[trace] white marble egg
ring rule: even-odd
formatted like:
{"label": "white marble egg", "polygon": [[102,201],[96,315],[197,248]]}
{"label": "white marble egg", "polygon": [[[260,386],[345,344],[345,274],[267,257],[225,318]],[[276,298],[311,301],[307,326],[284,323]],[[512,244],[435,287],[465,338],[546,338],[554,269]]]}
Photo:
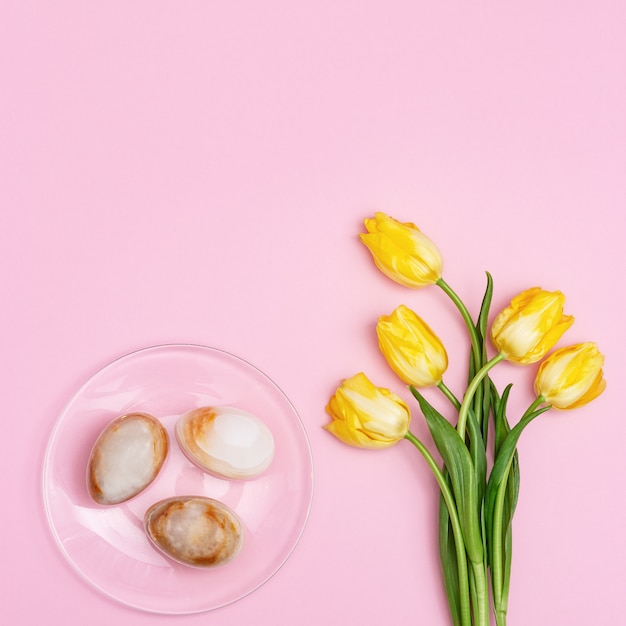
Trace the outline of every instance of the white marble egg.
{"label": "white marble egg", "polygon": [[169,446],[168,434],[162,424],[154,417],[145,413],[129,413],[114,420],[105,427],[98,437],[93,447],[89,458],[87,470],[87,487],[90,495],[95,502],[105,505],[114,505],[128,500],[140,493],[156,478],[166,458]]}
{"label": "white marble egg", "polygon": [[149,508],[144,517],[144,529],[152,544],[163,553],[178,562],[186,565],[205,568],[223,565],[236,557],[242,548],[244,537],[243,527],[237,515],[223,503],[209,498],[197,496],[182,496],[169,498],[156,503]]}
{"label": "white marble egg", "polygon": [[206,472],[228,479],[247,479],[257,476],[268,468],[274,456],[274,439],[272,433],[261,419],[240,409],[227,406],[196,408],[183,415],[177,422],[175,431],[177,440],[181,449],[188,459]]}

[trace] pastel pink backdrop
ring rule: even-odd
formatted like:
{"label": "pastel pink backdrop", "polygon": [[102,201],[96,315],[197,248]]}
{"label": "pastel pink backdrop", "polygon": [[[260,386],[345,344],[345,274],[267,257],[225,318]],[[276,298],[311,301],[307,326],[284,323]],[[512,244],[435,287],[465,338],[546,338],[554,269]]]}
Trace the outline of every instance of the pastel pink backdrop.
{"label": "pastel pink backdrop", "polygon": [[[379,274],[357,238],[364,217],[379,209],[419,224],[443,249],[446,278],[476,311],[488,269],[496,281],[494,312],[520,290],[535,284],[567,294],[567,312],[577,316],[567,342],[595,340],[606,354],[607,392],[590,406],[571,413],[549,413],[531,426],[520,443],[522,493],[515,522],[510,624],[623,624],[625,427],[620,389],[624,375],[624,199],[626,195],[626,10],[619,0],[454,3],[421,1],[111,2],[6,0],[0,4],[0,81],[1,235],[4,422],[0,459],[3,481],[1,605],[6,626],[46,623],[139,626],[146,624],[216,625],[448,624],[435,543],[437,489],[425,465],[407,444],[379,453],[348,449],[323,431],[325,403],[341,379],[364,369],[375,382],[406,393],[378,355],[373,328],[378,316],[405,302],[427,319],[446,343],[452,362],[446,382],[459,391],[468,346],[452,306],[437,289],[410,292]],[[41,490],[42,459],[56,419],[79,386],[99,368],[128,352],[150,345],[188,342],[218,347],[248,359],[278,383],[297,408],[311,440],[316,477],[313,507],[304,535],[290,559],[273,579],[243,600],[205,615],[166,617],[125,608],[95,591],[72,570],[59,551],[46,523]],[[534,370],[502,365],[495,375],[499,382],[514,381],[511,418],[529,403]],[[413,429],[428,442],[426,430],[416,411]]]}

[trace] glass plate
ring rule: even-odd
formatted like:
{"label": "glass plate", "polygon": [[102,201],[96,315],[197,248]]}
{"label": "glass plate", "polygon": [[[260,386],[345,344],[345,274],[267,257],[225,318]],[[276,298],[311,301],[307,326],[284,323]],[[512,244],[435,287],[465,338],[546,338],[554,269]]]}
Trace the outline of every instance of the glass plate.
{"label": "glass plate", "polygon": [[[44,463],[43,482],[44,501],[49,524],[63,554],[82,577],[104,594],[124,604],[147,611],[168,614],[186,614],[207,611],[234,602],[261,586],[285,563],[302,534],[310,510],[313,486],[313,468],[309,440],[296,410],[275,383],[249,363],[224,351],[196,345],[166,345],[143,349],[123,357],[100,370],[78,390],[60,416],[50,438]],[[243,481],[231,481],[208,475],[191,464],[178,448],[173,430],[177,417],[188,410],[205,405],[232,405],[259,416],[274,433],[276,452],[271,465],[260,477]],[[176,495],[204,495],[224,502],[238,514],[245,528],[245,544],[235,560],[214,569],[200,570],[175,563],[154,549],[143,532],[143,514],[153,502]],[[89,497],[86,486],[86,466],[93,443],[103,428],[115,417],[133,411],[145,411],[160,419],[170,435],[170,451],[160,474],[146,490],[128,502],[110,507],[97,506]]]}

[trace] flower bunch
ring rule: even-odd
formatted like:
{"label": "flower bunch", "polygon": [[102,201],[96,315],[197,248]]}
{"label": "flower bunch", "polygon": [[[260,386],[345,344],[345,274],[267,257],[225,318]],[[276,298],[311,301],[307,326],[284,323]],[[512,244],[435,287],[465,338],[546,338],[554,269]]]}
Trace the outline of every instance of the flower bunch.
{"label": "flower bunch", "polygon": [[[440,488],[439,543],[443,580],[454,626],[489,626],[492,611],[499,626],[506,624],[512,553],[511,526],[519,491],[519,463],[516,448],[521,433],[530,422],[550,408],[570,410],[590,402],[604,390],[603,357],[594,343],[581,343],[551,351],[575,320],[564,313],[564,294],[533,287],[514,297],[509,306],[499,313],[487,329],[494,284],[489,274],[480,312],[474,319],[456,292],[443,279],[443,259],[436,245],[412,223],[402,223],[380,212],[364,222],[367,232],[360,235],[379,269],[392,280],[414,289],[436,284],[452,300],[463,319],[469,335],[470,348],[467,389],[460,398],[442,381],[448,366],[448,355],[441,341],[424,320],[403,304],[389,315],[380,317],[376,327],[380,351],[393,371],[411,388],[444,464],[441,468],[427,447],[410,431],[410,411],[408,405],[392,391],[375,386],[362,372],[342,382],[326,407],[332,420],[325,428],[348,445],[373,449],[391,446],[408,439],[424,457]],[[507,417],[507,404],[512,384],[500,393],[489,376],[490,370],[504,360],[521,365],[540,363],[535,380],[536,398],[512,428]],[[455,426],[439,412],[419,390],[435,386],[446,396],[456,416]],[[488,469],[487,450],[492,447],[493,465]],[[488,337],[496,351],[489,357]]]}

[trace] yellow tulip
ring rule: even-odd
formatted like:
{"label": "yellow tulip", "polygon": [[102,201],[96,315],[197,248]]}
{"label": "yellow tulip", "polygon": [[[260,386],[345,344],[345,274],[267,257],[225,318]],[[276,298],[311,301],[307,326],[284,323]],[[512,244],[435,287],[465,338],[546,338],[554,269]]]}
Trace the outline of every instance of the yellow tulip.
{"label": "yellow tulip", "polygon": [[564,296],[560,291],[551,292],[545,291],[538,287],[533,287],[516,296],[511,302],[510,306],[503,310],[495,319],[491,328],[492,341],[502,356],[510,361],[522,364],[534,363],[542,359],[574,321],[572,316],[563,315]]}
{"label": "yellow tulip", "polygon": [[408,431],[410,420],[409,408],[405,402],[387,389],[376,387],[363,372],[343,381],[325,408],[333,419],[325,428],[343,442],[356,447],[378,449],[392,446],[404,437]]}
{"label": "yellow tulip", "polygon": [[393,311],[390,316],[380,316],[376,327],[380,350],[392,369],[405,383],[419,388],[434,386],[441,382],[442,377],[448,366],[448,359],[446,351],[441,341],[424,321],[408,307],[401,305]]}
{"label": "yellow tulip", "polygon": [[442,276],[443,262],[440,252],[433,242],[426,236],[413,223],[402,223],[378,211],[373,218],[369,218],[364,221],[367,233],[360,234],[360,239],[370,251],[377,267],[386,275],[398,283],[413,288],[418,288],[436,283]]}
{"label": "yellow tulip", "polygon": [[571,409],[583,406],[601,394],[607,385],[603,377],[603,370],[604,356],[599,352],[595,343],[582,343],[557,350],[553,353],[540,365],[535,382],[535,390],[538,396],[542,396],[547,403],[558,409]]}

